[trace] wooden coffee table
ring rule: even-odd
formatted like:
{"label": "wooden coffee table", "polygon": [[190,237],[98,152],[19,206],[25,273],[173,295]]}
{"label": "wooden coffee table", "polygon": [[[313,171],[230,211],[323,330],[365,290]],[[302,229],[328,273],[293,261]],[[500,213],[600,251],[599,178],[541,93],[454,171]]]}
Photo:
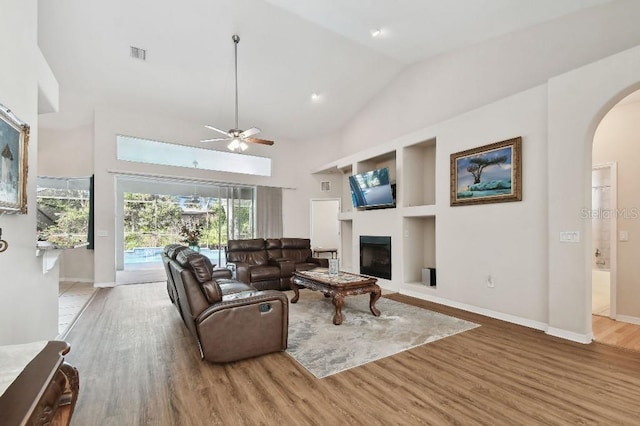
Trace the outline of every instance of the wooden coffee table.
{"label": "wooden coffee table", "polygon": [[369,306],[371,311],[374,316],[380,316],[380,312],[375,306],[376,301],[381,297],[381,288],[376,284],[377,279],[365,276],[342,272],[335,275],[329,275],[327,268],[317,268],[307,271],[300,271],[294,272],[291,282],[291,287],[296,295],[291,299],[291,303],[295,304],[299,298],[299,286],[322,292],[327,297],[332,297],[332,301],[335,307],[335,314],[333,320],[333,324],[338,325],[342,324],[343,319],[342,312],[342,307],[346,296],[356,295],[370,293],[370,301]]}

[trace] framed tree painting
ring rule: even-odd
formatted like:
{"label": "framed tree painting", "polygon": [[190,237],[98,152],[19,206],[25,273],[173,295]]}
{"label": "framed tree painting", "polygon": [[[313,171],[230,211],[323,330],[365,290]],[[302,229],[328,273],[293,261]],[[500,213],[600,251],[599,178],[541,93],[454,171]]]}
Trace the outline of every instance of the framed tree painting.
{"label": "framed tree painting", "polygon": [[521,164],[521,137],[507,140],[452,154],[451,155],[450,183],[451,187],[450,196],[450,206],[517,201],[522,201]]}
{"label": "framed tree painting", "polygon": [[29,126],[21,121],[8,109],[0,105],[0,211],[25,214],[27,210],[27,202],[26,193],[28,164],[27,159],[27,153],[29,134]]}

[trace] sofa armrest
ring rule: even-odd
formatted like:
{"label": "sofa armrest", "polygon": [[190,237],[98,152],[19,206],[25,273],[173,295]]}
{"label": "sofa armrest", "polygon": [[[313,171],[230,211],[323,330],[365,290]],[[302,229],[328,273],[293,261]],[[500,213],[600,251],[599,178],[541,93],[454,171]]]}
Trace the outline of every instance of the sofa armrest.
{"label": "sofa armrest", "polygon": [[278,266],[280,269],[280,277],[287,278],[292,276],[295,269],[295,264],[292,260],[285,258],[280,258],[276,259],[269,259],[269,265]]}
{"label": "sofa armrest", "polygon": [[243,282],[250,285],[250,276],[249,272],[252,265],[248,263],[242,262],[228,262],[227,265],[235,269],[235,279]]}
{"label": "sofa armrest", "polygon": [[226,268],[214,268],[212,274],[211,273],[213,279],[224,278],[228,279],[232,278],[232,272],[230,269]]}
{"label": "sofa armrest", "polygon": [[320,267],[328,268],[328,259],[326,258],[317,258],[311,257],[307,259],[307,262],[315,263],[316,264]]}
{"label": "sofa armrest", "polygon": [[272,290],[264,291],[248,291],[235,294],[230,297],[224,297],[223,301],[210,306],[195,319],[203,358],[211,362],[228,362],[279,351],[286,349],[288,336],[288,299],[283,292]]}
{"label": "sofa armrest", "polygon": [[288,305],[288,299],[285,293],[275,290],[251,290],[225,296],[222,301],[212,305],[195,318],[196,324],[204,321],[210,316],[219,311],[230,309],[240,306],[255,305],[265,302],[272,301],[277,301]]}

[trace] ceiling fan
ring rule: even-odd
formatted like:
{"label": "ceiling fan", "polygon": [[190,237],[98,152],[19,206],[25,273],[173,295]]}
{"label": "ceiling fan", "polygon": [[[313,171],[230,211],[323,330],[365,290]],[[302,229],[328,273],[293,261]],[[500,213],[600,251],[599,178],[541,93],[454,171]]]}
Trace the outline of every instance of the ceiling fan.
{"label": "ceiling fan", "polygon": [[205,125],[205,127],[224,135],[226,137],[201,140],[203,142],[230,141],[229,145],[227,147],[232,151],[238,150],[245,151],[248,147],[246,142],[267,145],[273,145],[274,141],[251,137],[261,131],[261,130],[255,127],[244,130],[239,129],[238,120],[238,97],[237,56],[237,49],[240,39],[238,35],[233,35],[232,39],[234,43],[235,51],[235,128],[225,131],[210,125]]}

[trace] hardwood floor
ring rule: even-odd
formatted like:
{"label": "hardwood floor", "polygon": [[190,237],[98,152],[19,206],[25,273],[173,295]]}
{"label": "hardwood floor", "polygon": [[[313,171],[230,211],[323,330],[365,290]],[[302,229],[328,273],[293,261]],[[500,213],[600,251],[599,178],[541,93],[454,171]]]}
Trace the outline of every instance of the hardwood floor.
{"label": "hardwood floor", "polygon": [[80,394],[71,425],[246,425],[427,424],[499,425],[574,424],[636,425],[640,416],[640,355],[597,343],[583,345],[552,337],[538,331],[400,295],[387,296],[393,299],[479,323],[481,327],[322,379],[317,379],[284,352],[224,365],[216,365],[201,361],[195,344],[167,296],[164,283],[102,288],[67,337],[72,347],[68,360],[80,370]]}
{"label": "hardwood floor", "polygon": [[592,315],[592,326],[595,340],[600,343],[606,344],[639,352],[637,356],[640,356],[640,325],[632,324],[613,320],[607,316]]}

